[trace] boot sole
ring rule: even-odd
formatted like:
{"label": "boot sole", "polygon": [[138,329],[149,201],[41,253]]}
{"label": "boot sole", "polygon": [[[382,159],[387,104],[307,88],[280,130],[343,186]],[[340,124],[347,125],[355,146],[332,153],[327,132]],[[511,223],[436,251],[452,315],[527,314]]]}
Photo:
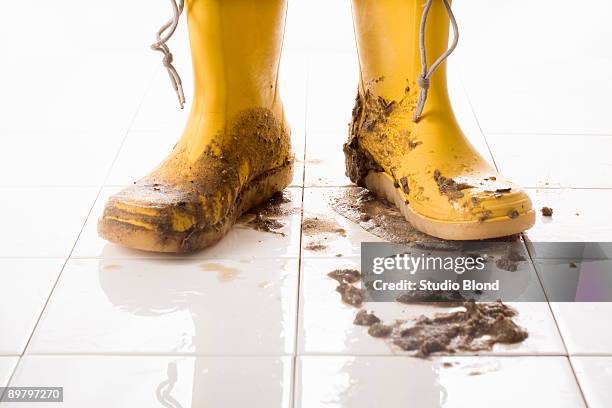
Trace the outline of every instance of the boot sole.
{"label": "boot sole", "polygon": [[394,204],[400,211],[406,220],[419,230],[434,237],[447,240],[476,240],[496,238],[517,234],[531,228],[535,223],[535,211],[531,209],[515,218],[503,217],[491,218],[484,221],[468,221],[452,222],[433,219],[422,215],[416,212],[407,204],[399,191],[395,188],[393,178],[384,172],[370,171],[363,181],[366,188],[377,196]]}
{"label": "boot sole", "polygon": [[219,241],[235,224],[237,219],[244,213],[268,200],[275,193],[284,190],[291,182],[293,178],[293,160],[286,165],[271,170],[258,176],[243,187],[236,200],[233,209],[223,221],[216,225],[205,228],[196,228],[183,232],[163,232],[142,228],[129,223],[103,217],[98,221],[98,231],[101,237],[107,240],[130,248],[152,252],[175,253],[188,253],[205,248]]}

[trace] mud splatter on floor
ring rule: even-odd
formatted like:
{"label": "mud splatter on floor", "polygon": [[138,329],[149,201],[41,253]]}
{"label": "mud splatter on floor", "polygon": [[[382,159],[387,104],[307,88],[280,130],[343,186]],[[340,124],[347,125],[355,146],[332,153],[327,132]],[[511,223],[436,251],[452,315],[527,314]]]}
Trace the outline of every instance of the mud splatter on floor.
{"label": "mud splatter on floor", "polygon": [[330,199],[330,206],[335,212],[353,222],[358,224],[365,230],[380,238],[390,242],[399,243],[422,241],[425,242],[441,242],[441,240],[420,232],[413,227],[392,204],[377,198],[367,190],[362,188],[357,187],[336,192]]}
{"label": "mud splatter on floor", "polygon": [[346,230],[341,227],[335,220],[327,218],[323,216],[313,216],[304,218],[302,225],[302,233],[307,238],[307,242],[304,247],[305,249],[313,251],[322,251],[327,249],[330,236],[346,236]]}
{"label": "mud splatter on floor", "polygon": [[331,219],[327,219],[323,217],[305,217],[302,223],[302,230],[304,234],[309,236],[327,233],[335,233],[345,237],[346,231],[337,224],[335,220]]}
{"label": "mud splatter on floor", "polygon": [[[397,298],[397,302],[410,304],[422,302],[427,299],[433,299],[432,306],[439,306],[436,300],[441,298],[443,306],[461,307],[465,309],[446,313],[439,313],[431,317],[422,316],[413,320],[399,319],[389,323],[385,323],[371,311],[360,309],[355,316],[353,324],[368,327],[368,335],[377,338],[382,338],[405,351],[414,351],[416,357],[426,358],[435,353],[452,354],[463,351],[471,352],[491,350],[495,344],[512,344],[521,342],[528,337],[528,331],[517,325],[513,319],[518,314],[515,310],[501,302],[491,303],[477,303],[472,300],[460,302],[464,298],[461,293],[450,291],[446,293],[427,293],[405,294]],[[347,269],[338,269],[327,274],[331,278],[341,283],[335,290],[341,294],[342,301],[357,308],[361,308],[365,300],[365,291],[352,285],[362,277],[358,270]],[[446,302],[450,299],[457,300],[452,302]],[[515,254],[512,259],[517,259]]]}
{"label": "mud splatter on floor", "polygon": [[279,192],[274,195],[265,203],[253,209],[246,213],[238,220],[237,225],[259,231],[267,232],[284,236],[286,235],[281,230],[285,225],[279,218],[293,214],[300,210],[286,205],[291,202],[287,193],[283,192]]}
{"label": "mud splatter on floor", "polygon": [[207,272],[217,272],[217,279],[221,282],[228,282],[236,279],[240,272],[238,269],[229,267],[225,265],[218,263],[207,263],[200,265],[201,270]]}
{"label": "mud splatter on floor", "polygon": [[515,310],[500,302],[494,303],[477,303],[469,301],[462,304],[466,311],[459,311],[448,313],[440,313],[431,318],[423,316],[413,322],[403,321],[396,321],[391,332],[386,336],[391,343],[406,351],[415,351],[417,357],[426,358],[435,352],[454,353],[462,351],[474,352],[492,349],[495,344],[512,344],[521,342],[528,337],[527,331],[515,323],[513,319],[517,314]]}

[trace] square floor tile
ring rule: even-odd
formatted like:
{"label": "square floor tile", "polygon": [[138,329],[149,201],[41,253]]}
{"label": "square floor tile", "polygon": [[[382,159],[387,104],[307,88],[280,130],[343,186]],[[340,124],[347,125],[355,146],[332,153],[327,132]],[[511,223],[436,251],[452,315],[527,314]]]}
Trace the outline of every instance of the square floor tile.
{"label": "square floor tile", "polygon": [[[571,258],[572,254],[568,254],[568,258],[562,259],[548,259],[536,260],[535,264],[538,275],[550,302],[605,302],[612,301],[612,259],[589,259]],[[560,249],[566,246],[559,246]]]}
{"label": "square floor tile", "polygon": [[[338,283],[326,275],[332,271],[338,269],[360,269],[360,258],[341,258],[339,259],[303,259],[302,264],[300,295],[300,319],[298,335],[298,346],[301,354],[332,354],[369,355],[414,354],[405,353],[395,346],[389,345],[383,340],[374,338],[368,335],[366,328],[352,324],[358,309],[343,303],[339,294],[335,289]],[[566,351],[548,304],[544,302],[507,302],[519,313],[514,321],[529,332],[529,338],[518,344],[498,344],[490,351],[477,353],[484,355],[565,355]],[[433,305],[407,305],[396,302],[366,302],[362,307],[367,310],[372,310],[383,322],[392,322],[399,319],[415,319],[423,315],[427,316],[457,310],[456,308],[446,308]]]}
{"label": "square floor tile", "polygon": [[36,354],[143,353],[213,355],[271,355],[292,354],[294,349],[297,306],[297,287],[298,261],[289,259],[229,261],[225,260],[70,260],[65,269],[33,337],[28,353]]}
{"label": "square floor tile", "polygon": [[4,214],[3,230],[6,238],[0,247],[0,257],[66,257],[70,252],[86,219],[95,199],[99,188],[85,187],[0,187],[0,213]]}
{"label": "square floor tile", "polygon": [[23,352],[26,345],[55,283],[62,269],[64,259],[0,259],[0,317],[0,355],[19,355]]}
{"label": "square floor tile", "polygon": [[[302,188],[287,188],[285,193],[291,201],[282,205],[289,214],[275,218],[285,225],[275,233],[254,230],[242,224],[237,224],[222,240],[210,247],[192,254],[179,256],[183,258],[222,259],[247,259],[293,257],[299,257],[301,205]],[[108,197],[120,189],[108,187],[103,189],[86,223],[82,233],[75,247],[73,258],[151,258],[174,259],[176,255],[151,252],[132,250],[106,241],[99,236],[97,230],[97,222],[102,213]]]}
{"label": "square floor tile", "polygon": [[575,373],[587,403],[590,408],[604,408],[609,406],[612,399],[612,389],[609,387],[612,382],[612,357],[572,357],[571,362]]}
{"label": "square floor tile", "polygon": [[[526,232],[526,236],[533,242],[612,242],[612,208],[609,204],[612,200],[612,190],[602,189],[529,189],[528,193],[532,199],[536,215],[536,225]],[[540,210],[545,206],[553,208],[553,217],[543,217]]]}
{"label": "square floor tile", "polygon": [[536,407],[543,406],[566,407],[584,407],[584,402],[566,357],[505,357],[501,358],[485,357],[446,357],[427,360],[395,357],[316,356],[303,356],[298,359],[296,386],[296,407],[306,408],[324,406],[350,408],[379,406],[392,407],[406,406],[429,407]]}
{"label": "square floor tile", "polygon": [[488,134],[487,138],[492,149],[498,166],[502,173],[523,187],[558,187],[585,188],[612,188],[612,181],[609,176],[612,172],[612,158],[609,153],[612,149],[612,136],[544,135],[514,135],[510,134],[498,135]]}
{"label": "square floor tile", "polygon": [[109,50],[97,50],[50,57],[34,56],[26,56],[8,60],[3,66],[3,73],[0,83],[3,94],[0,105],[3,115],[0,132],[13,131],[73,131],[121,132],[127,132],[136,112],[158,66],[151,64],[148,51],[132,52]]}
{"label": "square floor tile", "polygon": [[612,303],[596,302],[551,302],[550,304],[560,331],[568,350],[571,355],[612,355],[612,328],[609,322],[612,311]]}
{"label": "square floor tile", "polygon": [[[91,356],[39,356],[22,358],[10,386],[63,386],[64,402],[57,405],[68,408],[97,407],[131,408],[136,407],[220,407],[237,408],[247,406],[288,408],[291,396],[291,359],[286,357],[248,357],[242,358],[222,357],[205,357],[197,358],[183,357]],[[5,404],[9,407],[22,407],[23,403]]]}
{"label": "square floor tile", "polygon": [[[606,100],[612,89],[612,58],[590,57],[580,61],[573,60],[532,60],[523,54],[514,56],[510,54],[503,58],[487,60],[487,69],[482,69],[475,60],[465,64],[462,70],[465,80],[466,88],[474,107],[475,112],[485,134],[494,133],[551,134],[612,134],[612,126],[607,119]],[[584,64],[588,64],[592,69],[589,74],[581,76]],[[574,78],[570,82],[566,78]]]}
{"label": "square floor tile", "polygon": [[[606,102],[612,89],[612,54],[603,43],[610,35],[610,28],[605,16],[610,15],[610,3],[603,0],[590,1],[588,9],[578,10],[569,3],[560,4],[551,0],[540,1],[536,4],[527,0],[516,0],[509,2],[492,2],[485,0],[477,0],[467,3],[453,5],[459,24],[461,34],[459,46],[450,59],[461,64],[467,90],[484,133],[535,133],[610,134],[612,129],[606,110]],[[566,30],[567,21],[589,21],[577,30]],[[551,6],[555,8],[556,20],[541,24]],[[522,30],[516,30],[515,21],[522,21]],[[591,67],[587,75],[583,74],[585,65]],[[529,15],[524,14],[525,7],[530,9]]]}
{"label": "square floor tile", "polygon": [[80,132],[51,131],[35,132],[8,132],[0,136],[0,144],[11,148],[0,149],[0,185],[5,186],[101,186],[109,171],[125,133],[120,131],[99,132],[95,130]]}

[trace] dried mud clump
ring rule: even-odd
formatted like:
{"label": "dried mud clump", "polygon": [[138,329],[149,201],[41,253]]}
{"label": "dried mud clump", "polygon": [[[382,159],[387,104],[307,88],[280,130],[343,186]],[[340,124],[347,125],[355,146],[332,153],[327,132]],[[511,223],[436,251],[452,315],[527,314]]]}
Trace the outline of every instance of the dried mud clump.
{"label": "dried mud clump", "polygon": [[361,289],[347,283],[341,283],[335,290],[342,295],[341,296],[343,302],[352,306],[359,307],[363,304],[365,296],[365,292]]}
{"label": "dried mud clump", "polygon": [[552,217],[553,213],[553,209],[545,206],[546,207],[542,207],[541,210],[542,215],[546,217]]}
{"label": "dried mud clump", "polygon": [[358,270],[352,269],[338,269],[328,273],[329,277],[341,283],[348,283],[350,284],[358,282],[361,278],[361,274]]}
{"label": "dried mud clump", "polygon": [[365,310],[360,310],[356,315],[353,324],[361,326],[371,326],[375,324],[380,322],[380,320],[373,312],[369,312]]}
{"label": "dried mud clump", "polygon": [[457,200],[465,196],[462,190],[464,190],[472,187],[471,185],[464,183],[457,183],[454,179],[446,177],[441,175],[440,171],[436,169],[433,175],[435,181],[438,187],[440,193],[447,196],[451,201]]}
{"label": "dried mud clump", "polygon": [[371,325],[369,329],[368,330],[368,334],[373,337],[380,338],[386,338],[390,336],[393,332],[393,326],[382,324],[384,323],[376,323],[372,325]]}
{"label": "dried mud clump", "polygon": [[416,242],[441,242],[440,239],[432,237],[417,230],[406,220],[397,208],[386,201],[377,198],[367,190],[362,188],[351,188],[340,191],[331,197],[330,201],[330,205],[333,210],[347,219],[358,224],[366,231],[389,242],[399,243]]}
{"label": "dried mud clump", "polygon": [[525,340],[528,336],[527,331],[516,324],[512,319],[517,314],[515,310],[500,302],[494,303],[476,303],[472,301],[464,302],[465,311],[437,314],[432,318],[422,317],[415,321],[410,327],[404,328],[404,324],[396,324],[391,336],[393,344],[406,351],[416,351],[416,356],[424,358],[436,352],[454,353],[461,351],[473,352],[492,349],[495,344],[513,344]]}

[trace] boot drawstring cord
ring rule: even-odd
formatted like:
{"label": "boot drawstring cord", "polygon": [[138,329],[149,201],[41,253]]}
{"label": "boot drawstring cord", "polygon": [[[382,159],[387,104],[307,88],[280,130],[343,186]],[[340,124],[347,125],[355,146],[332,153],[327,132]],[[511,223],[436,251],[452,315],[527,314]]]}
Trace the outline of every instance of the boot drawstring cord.
{"label": "boot drawstring cord", "polygon": [[169,48],[166,43],[172,36],[176,30],[179,23],[179,20],[184,8],[184,0],[176,0],[170,0],[172,5],[174,14],[173,17],[164,24],[157,33],[157,42],[150,46],[153,50],[161,52],[164,56],[162,61],[167,70],[173,86],[177,94],[181,109],[184,109],[185,99],[181,79],[177,71],[173,65],[173,56]]}
{"label": "boot drawstring cord", "polygon": [[417,80],[420,91],[418,100],[413,119],[414,122],[418,122],[422,114],[427,98],[430,85],[430,79],[438,67],[450,56],[457,46],[459,38],[459,32],[457,22],[451,8],[449,0],[442,0],[450,20],[454,32],[452,44],[428,69],[427,65],[426,38],[426,25],[428,16],[433,0],[427,0],[423,12],[420,25],[419,42],[422,71]]}

